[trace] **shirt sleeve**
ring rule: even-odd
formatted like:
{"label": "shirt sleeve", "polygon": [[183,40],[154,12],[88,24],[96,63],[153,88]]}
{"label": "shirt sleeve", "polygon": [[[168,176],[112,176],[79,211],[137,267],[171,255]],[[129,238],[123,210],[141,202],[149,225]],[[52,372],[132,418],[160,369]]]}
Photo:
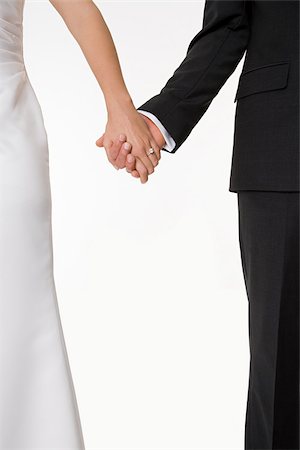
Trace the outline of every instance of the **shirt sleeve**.
{"label": "shirt sleeve", "polygon": [[138,110],[140,113],[148,117],[159,129],[163,136],[165,140],[166,144],[163,149],[169,152],[172,152],[176,145],[175,141],[174,140],[170,134],[155,115],[147,111],[142,110]]}

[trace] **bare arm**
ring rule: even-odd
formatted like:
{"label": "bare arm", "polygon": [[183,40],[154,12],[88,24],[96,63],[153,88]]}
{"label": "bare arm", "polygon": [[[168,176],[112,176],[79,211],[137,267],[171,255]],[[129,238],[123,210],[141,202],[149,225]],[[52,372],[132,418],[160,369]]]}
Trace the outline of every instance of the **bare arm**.
{"label": "bare arm", "polygon": [[61,16],[69,30],[78,43],[83,53],[103,92],[108,109],[117,101],[125,103],[131,104],[131,99],[123,78],[119,61],[115,46],[110,32],[101,13],[92,0],[49,0]]}
{"label": "bare arm", "polygon": [[[95,76],[104,95],[108,114],[108,120],[104,137],[99,141],[105,147],[109,161],[114,165],[114,160],[109,150],[114,143],[120,148],[122,144],[116,144],[116,138],[122,134],[129,138],[133,149],[138,148],[137,158],[139,158],[144,168],[144,180],[146,181],[148,173],[152,173],[160,158],[160,149],[157,145],[148,126],[136,110],[126,86],[122,73],[116,49],[110,32],[101,13],[92,0],[49,0],[61,16],[69,30],[79,45],[91,69]],[[150,147],[155,148],[155,153],[148,158],[147,153]]]}

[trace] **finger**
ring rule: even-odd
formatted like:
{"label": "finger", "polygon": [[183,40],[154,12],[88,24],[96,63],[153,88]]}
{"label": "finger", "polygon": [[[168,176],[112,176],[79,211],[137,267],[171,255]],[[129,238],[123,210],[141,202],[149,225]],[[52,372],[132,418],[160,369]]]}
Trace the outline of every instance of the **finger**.
{"label": "finger", "polygon": [[148,170],[140,160],[137,160],[136,163],[136,170],[138,171],[140,178],[142,184],[146,183],[148,180]]}
{"label": "finger", "polygon": [[151,160],[147,155],[146,153],[143,155],[139,155],[138,157],[139,159],[143,164],[146,168],[148,172],[148,174],[152,174],[154,171],[154,166]]}
{"label": "finger", "polygon": [[[154,151],[155,152],[148,155],[150,156],[148,156],[152,163],[155,168],[158,165],[160,156],[160,150],[158,146],[155,141],[151,143],[152,145],[152,147],[151,147]],[[150,152],[150,149],[149,150]]]}
{"label": "finger", "polygon": [[118,141],[114,142],[105,143],[104,147],[106,152],[107,158],[112,165],[118,170],[120,168],[116,165],[115,160],[115,156],[120,150],[117,149],[123,145],[116,142]]}
{"label": "finger", "polygon": [[126,169],[129,173],[130,172],[134,171],[136,163],[136,159],[135,158],[132,154],[128,154],[127,156],[126,163]]}
{"label": "finger", "polygon": [[96,145],[99,147],[103,147],[104,145],[104,138],[105,134],[103,134],[100,138],[96,140]]}
{"label": "finger", "polygon": [[156,155],[158,162],[161,158],[161,149],[158,144],[157,144],[155,140],[154,139],[151,143],[153,150],[154,148],[155,154]]}
{"label": "finger", "polygon": [[126,136],[123,134],[121,134],[118,139],[115,139],[112,144],[109,148],[110,155],[112,159],[116,161],[121,151],[123,145],[126,141]]}
{"label": "finger", "polygon": [[119,169],[115,164],[115,160],[111,157],[109,149],[105,148],[107,158],[109,162],[113,165],[116,170],[120,170]]}
{"label": "finger", "polygon": [[112,141],[106,142],[104,145],[105,133],[96,141],[96,145],[99,147],[104,147],[104,148],[106,152],[107,158],[112,165],[114,165],[114,166],[117,170],[118,168],[119,167],[115,166],[115,162],[113,157],[113,153],[112,149],[114,144]]}
{"label": "finger", "polygon": [[115,164],[120,168],[125,168],[126,166],[126,160],[128,155],[131,151],[132,149],[132,145],[128,142],[124,142],[126,143],[122,144],[120,151],[115,161]]}
{"label": "finger", "polygon": [[139,172],[137,170],[133,170],[131,173],[131,175],[135,178],[140,178]]}
{"label": "finger", "polygon": [[136,156],[143,164],[146,168],[148,172],[148,174],[152,174],[154,171],[154,166],[152,162],[147,153],[151,147],[150,143],[145,146],[141,148]]}

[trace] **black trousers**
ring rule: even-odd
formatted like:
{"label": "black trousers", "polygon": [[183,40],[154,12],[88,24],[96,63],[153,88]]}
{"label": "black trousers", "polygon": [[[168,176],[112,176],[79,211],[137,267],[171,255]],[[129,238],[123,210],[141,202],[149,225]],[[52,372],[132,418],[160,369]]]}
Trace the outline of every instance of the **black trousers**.
{"label": "black trousers", "polygon": [[282,192],[238,191],[239,237],[243,271],[248,299],[249,317],[250,369],[245,431],[245,449],[280,449],[284,450],[299,449],[299,299],[299,192]]}

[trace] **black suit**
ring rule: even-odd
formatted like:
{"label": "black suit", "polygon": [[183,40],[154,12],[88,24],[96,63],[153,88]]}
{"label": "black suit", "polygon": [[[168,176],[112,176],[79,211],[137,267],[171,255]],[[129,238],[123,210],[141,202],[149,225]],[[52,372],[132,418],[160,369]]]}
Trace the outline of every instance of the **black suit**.
{"label": "black suit", "polygon": [[299,186],[299,0],[232,0],[207,0],[205,4],[203,27],[190,43],[186,57],[160,92],[138,108],[152,113],[157,117],[176,142],[175,152],[181,146],[205,112],[246,51],[245,59],[235,98],[236,104],[234,143],[229,190],[238,194],[240,248],[246,288],[249,301],[249,331],[251,358],[246,422],[245,449],[299,449]]}
{"label": "black suit", "polygon": [[230,185],[230,191],[250,190],[299,191],[299,18],[299,4],[298,0],[288,1],[235,0],[231,1],[220,0],[216,1],[209,0],[205,4],[203,27],[190,43],[186,57],[166,84],[160,93],[141,105],[140,109],[153,113],[161,122],[176,142],[175,153],[189,135],[225,82],[235,69],[245,52],[245,59],[236,95],[237,105],[236,110],[234,144]]}

